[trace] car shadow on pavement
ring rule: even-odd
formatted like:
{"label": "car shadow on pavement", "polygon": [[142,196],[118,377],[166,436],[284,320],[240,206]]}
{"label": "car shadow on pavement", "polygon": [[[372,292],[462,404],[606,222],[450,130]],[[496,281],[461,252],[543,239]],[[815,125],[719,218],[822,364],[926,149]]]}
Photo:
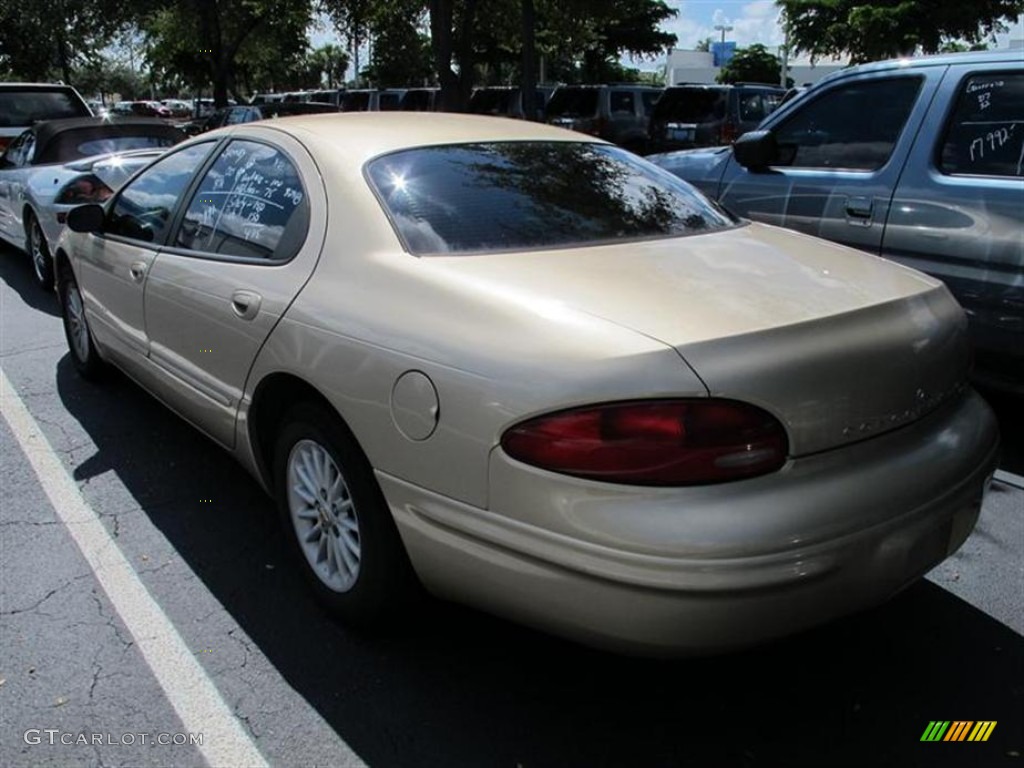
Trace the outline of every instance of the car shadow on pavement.
{"label": "car shadow on pavement", "polygon": [[60,309],[55,291],[44,291],[35,281],[31,261],[26,254],[6,244],[0,244],[0,279],[17,292],[26,304],[34,309],[56,317],[60,317]]}
{"label": "car shadow on pavement", "polygon": [[[939,587],[923,580],[884,606],[765,647],[722,657],[669,661],[623,658],[584,648],[457,606],[433,602],[400,633],[385,637],[363,637],[328,619],[312,600],[283,552],[272,503],[232,459],[123,377],[115,374],[101,387],[81,381],[66,355],[58,365],[57,386],[63,405],[85,428],[98,450],[71,470],[80,483],[112,470],[172,546],[295,691],[371,766],[606,766],[895,766],[982,766],[1011,764],[1024,749],[1024,638]],[[997,720],[988,743],[921,743],[920,738],[931,720]],[[215,512],[198,499],[216,499]]]}

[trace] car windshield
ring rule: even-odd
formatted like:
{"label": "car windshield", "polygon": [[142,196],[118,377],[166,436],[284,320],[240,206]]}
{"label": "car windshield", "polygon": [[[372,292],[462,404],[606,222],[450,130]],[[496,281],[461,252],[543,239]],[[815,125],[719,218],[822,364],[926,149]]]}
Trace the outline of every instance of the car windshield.
{"label": "car windshield", "polygon": [[385,155],[369,162],[366,173],[409,252],[419,255],[504,251],[564,247],[612,242],[624,239],[660,238],[707,232],[733,226],[738,221],[693,190],[687,183],[619,148],[603,144],[545,141],[488,143],[418,148]]}
{"label": "car windshield", "polygon": [[19,126],[27,126],[39,121],[67,118],[89,116],[88,108],[68,91],[48,91],[13,89],[0,89],[0,127]]}
{"label": "car windshield", "polygon": [[668,89],[655,105],[653,115],[655,119],[694,123],[710,122],[722,119],[725,115],[726,91],[718,89],[689,88],[685,89]]}
{"label": "car windshield", "polygon": [[597,113],[598,105],[598,91],[594,89],[570,88],[559,88],[555,92],[547,106],[546,112],[549,117],[591,117]]}

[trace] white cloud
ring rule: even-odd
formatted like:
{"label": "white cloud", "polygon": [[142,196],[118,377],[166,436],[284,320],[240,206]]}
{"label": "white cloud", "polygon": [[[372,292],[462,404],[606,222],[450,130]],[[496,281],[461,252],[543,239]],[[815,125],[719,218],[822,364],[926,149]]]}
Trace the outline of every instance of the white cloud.
{"label": "white cloud", "polygon": [[779,12],[773,0],[753,0],[749,2],[731,2],[727,0],[719,0],[710,14],[710,21],[707,7],[711,3],[704,3],[704,13],[696,14],[688,9],[693,3],[673,4],[679,12],[678,16],[662,25],[665,30],[678,36],[677,48],[692,49],[703,39],[720,40],[722,32],[713,26],[731,26],[732,30],[726,31],[726,40],[735,41],[741,48],[758,42],[772,48],[782,45],[783,36],[777,20]]}

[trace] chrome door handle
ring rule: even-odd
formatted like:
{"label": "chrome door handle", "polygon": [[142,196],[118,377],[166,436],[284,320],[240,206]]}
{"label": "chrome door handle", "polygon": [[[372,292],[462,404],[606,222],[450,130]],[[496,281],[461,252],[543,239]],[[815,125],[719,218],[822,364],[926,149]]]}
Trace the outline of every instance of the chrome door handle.
{"label": "chrome door handle", "polygon": [[231,303],[233,312],[241,319],[250,320],[256,316],[259,310],[262,300],[260,295],[251,291],[243,290],[237,290],[232,294]]}
{"label": "chrome door handle", "polygon": [[129,269],[130,274],[133,280],[138,283],[142,282],[145,276],[147,266],[145,262],[139,261],[132,263]]}

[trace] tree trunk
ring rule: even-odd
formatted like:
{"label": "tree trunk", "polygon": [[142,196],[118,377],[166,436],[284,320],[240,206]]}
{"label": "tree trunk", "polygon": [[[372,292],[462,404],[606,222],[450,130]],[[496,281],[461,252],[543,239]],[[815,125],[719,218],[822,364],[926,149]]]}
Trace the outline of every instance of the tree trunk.
{"label": "tree trunk", "polygon": [[453,11],[453,0],[430,0],[429,6],[431,39],[431,47],[440,87],[441,107],[442,111],[458,111],[459,95],[459,79],[452,69],[453,35],[452,29]]}
{"label": "tree trunk", "polygon": [[522,37],[523,43],[522,62],[521,104],[525,119],[530,120],[536,120],[537,113],[536,96],[536,78],[534,66],[536,50],[535,39],[535,32],[536,22],[534,0],[522,0]]}

